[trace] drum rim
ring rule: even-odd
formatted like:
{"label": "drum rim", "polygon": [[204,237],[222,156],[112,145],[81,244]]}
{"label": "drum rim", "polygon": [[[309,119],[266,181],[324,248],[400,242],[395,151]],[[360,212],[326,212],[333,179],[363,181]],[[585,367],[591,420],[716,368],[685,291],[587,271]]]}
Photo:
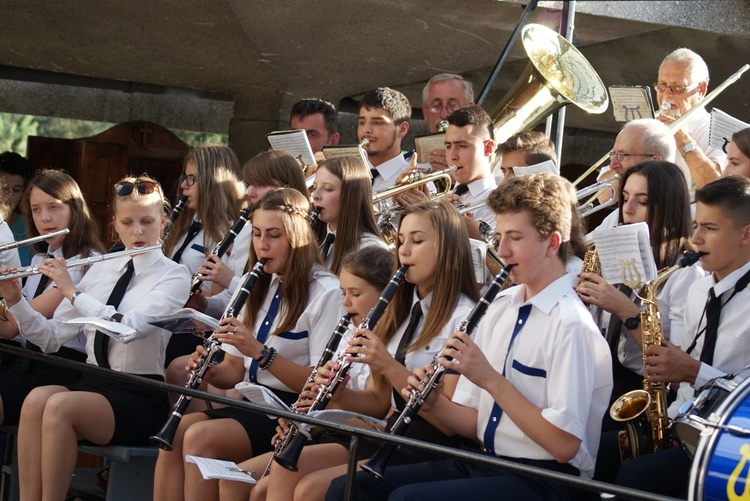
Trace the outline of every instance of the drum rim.
{"label": "drum rim", "polygon": [[[706,460],[707,453],[714,451],[722,431],[724,431],[714,427],[714,432],[707,436],[700,435],[690,470],[688,493],[688,499],[692,501],[698,499],[702,500],[705,488],[706,479],[707,475],[699,475],[701,468]],[[714,412],[721,416],[719,420],[716,424],[719,426],[724,425],[729,418],[750,393],[750,377],[739,383],[729,394],[725,400]],[[710,461],[710,454],[707,459]]]}

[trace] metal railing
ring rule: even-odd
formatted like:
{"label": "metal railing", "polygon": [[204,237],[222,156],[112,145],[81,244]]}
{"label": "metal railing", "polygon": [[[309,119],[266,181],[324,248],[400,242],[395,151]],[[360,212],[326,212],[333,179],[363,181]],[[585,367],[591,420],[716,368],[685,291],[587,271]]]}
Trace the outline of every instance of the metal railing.
{"label": "metal railing", "polygon": [[545,469],[485,455],[385,433],[370,429],[356,427],[351,425],[335,423],[301,414],[271,408],[262,405],[162,382],[131,374],[104,369],[94,365],[77,362],[0,343],[0,351],[68,368],[90,373],[107,378],[192,396],[199,399],[230,406],[266,416],[270,415],[326,428],[351,435],[345,500],[356,499],[353,492],[357,461],[357,449],[361,438],[375,439],[378,443],[388,442],[398,445],[442,455],[456,459],[497,466],[522,475],[565,484],[581,489],[636,499],[659,500],[675,500],[679,498],[668,497]]}

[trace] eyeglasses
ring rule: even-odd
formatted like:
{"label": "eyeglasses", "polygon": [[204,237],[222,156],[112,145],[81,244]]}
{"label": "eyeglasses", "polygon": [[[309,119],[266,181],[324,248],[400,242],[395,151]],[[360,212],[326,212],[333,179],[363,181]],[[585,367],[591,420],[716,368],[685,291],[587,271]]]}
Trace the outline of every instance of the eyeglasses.
{"label": "eyeglasses", "polygon": [[116,195],[125,196],[131,194],[134,188],[137,188],[138,193],[144,195],[153,193],[157,189],[158,183],[151,181],[140,180],[142,181],[131,182],[127,181],[116,183],[114,186]]}
{"label": "eyeglasses", "polygon": [[607,154],[610,158],[614,157],[620,162],[627,158],[637,156],[653,157],[655,154],[647,154],[629,153],[625,153],[622,151],[615,152],[611,151]]}
{"label": "eyeglasses", "polygon": [[663,93],[668,89],[674,94],[682,94],[686,92],[692,91],[693,89],[697,88],[699,84],[684,86],[686,85],[668,85],[664,82],[654,83],[654,87],[658,92]]}
{"label": "eyeglasses", "polygon": [[431,105],[426,108],[431,113],[440,113],[445,108],[450,114],[462,107],[460,104],[452,103],[454,104],[438,105]]}
{"label": "eyeglasses", "polygon": [[184,181],[187,186],[192,186],[196,183],[197,179],[198,178],[194,175],[190,174],[190,175],[181,174],[179,178],[179,184],[182,184]]}

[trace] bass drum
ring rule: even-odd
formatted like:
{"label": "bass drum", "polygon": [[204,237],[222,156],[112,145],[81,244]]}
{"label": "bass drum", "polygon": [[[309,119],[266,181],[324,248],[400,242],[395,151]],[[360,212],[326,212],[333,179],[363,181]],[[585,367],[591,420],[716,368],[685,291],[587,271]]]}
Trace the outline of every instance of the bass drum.
{"label": "bass drum", "polygon": [[733,501],[750,500],[750,378],[741,383],[724,400],[715,412],[719,417],[714,426],[708,426],[701,433],[690,473],[689,500],[728,500]]}

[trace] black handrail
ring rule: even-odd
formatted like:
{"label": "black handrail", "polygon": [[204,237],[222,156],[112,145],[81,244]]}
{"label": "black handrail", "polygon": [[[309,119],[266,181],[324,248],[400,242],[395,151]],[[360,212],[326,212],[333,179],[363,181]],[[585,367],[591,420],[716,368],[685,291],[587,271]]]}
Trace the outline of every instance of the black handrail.
{"label": "black handrail", "polygon": [[[356,450],[360,438],[365,437],[381,442],[385,441],[458,459],[502,467],[519,474],[567,484],[576,488],[599,492],[603,492],[636,499],[674,501],[678,499],[615,485],[506,460],[495,457],[377,431],[345,424],[335,423],[306,415],[270,408],[266,406],[159,381],[136,375],[106,369],[90,364],[78,362],[5,344],[0,344],[0,351],[55,365],[112,379],[187,395],[265,415],[269,415],[323,427],[351,435],[350,455],[356,456]],[[351,485],[356,465],[356,458],[350,457],[347,482],[347,495],[352,496]]]}

